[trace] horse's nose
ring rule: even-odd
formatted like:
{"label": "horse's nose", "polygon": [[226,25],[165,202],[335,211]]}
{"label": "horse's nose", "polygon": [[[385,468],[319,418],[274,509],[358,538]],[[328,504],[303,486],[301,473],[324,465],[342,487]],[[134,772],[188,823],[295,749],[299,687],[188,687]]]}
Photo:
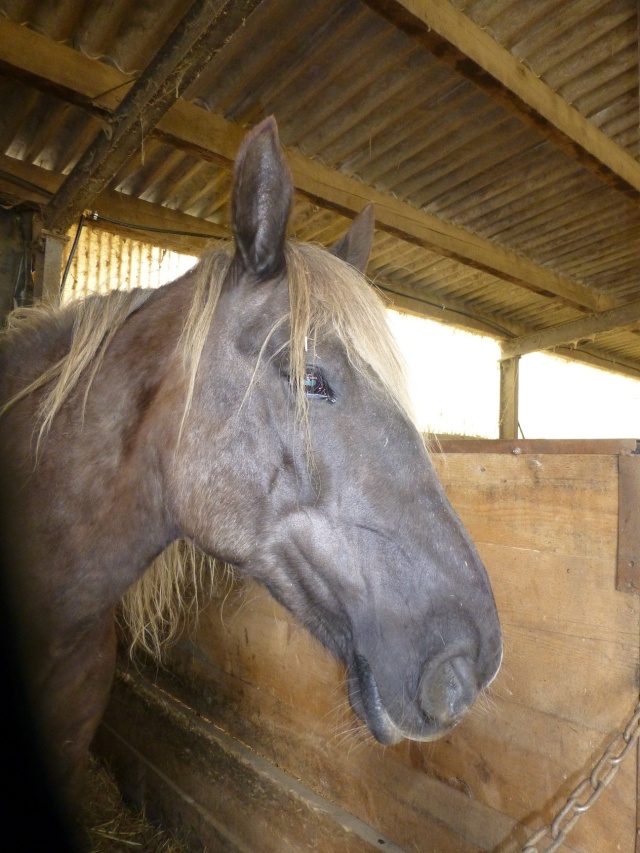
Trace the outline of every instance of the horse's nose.
{"label": "horse's nose", "polygon": [[452,723],[469,708],[478,695],[479,687],[475,662],[465,653],[457,653],[445,657],[439,656],[425,665],[419,686],[419,702],[424,713],[433,720],[444,726]]}

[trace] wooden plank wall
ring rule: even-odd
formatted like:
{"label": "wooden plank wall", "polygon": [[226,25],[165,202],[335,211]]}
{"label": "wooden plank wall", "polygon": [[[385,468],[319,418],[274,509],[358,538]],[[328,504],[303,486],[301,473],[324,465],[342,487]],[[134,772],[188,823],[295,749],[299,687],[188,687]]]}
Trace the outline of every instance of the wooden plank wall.
{"label": "wooden plank wall", "polygon": [[[549,820],[578,781],[583,777],[614,732],[624,726],[638,698],[639,598],[615,590],[618,501],[618,456],[614,454],[448,454],[434,459],[451,499],[471,533],[490,572],[505,637],[505,661],[494,690],[500,729],[493,748],[503,754],[505,787],[484,796],[501,795],[494,805],[532,827]],[[578,824],[570,838],[571,850],[635,850],[635,768],[630,765],[620,772],[626,774]]]}
{"label": "wooden plank wall", "polygon": [[[198,629],[188,629],[155,679],[167,698],[136,671],[117,687],[100,741],[101,750],[114,756],[124,778],[149,778],[153,767],[167,781],[158,793],[150,782],[129,793],[163,798],[163,813],[175,816],[167,790],[177,791],[225,824],[224,844],[200,828],[193,831],[208,850],[401,850],[413,853],[515,853],[537,827],[550,821],[575,785],[587,774],[612,736],[626,724],[638,698],[640,598],[615,589],[618,512],[618,455],[607,446],[604,453],[436,453],[433,460],[449,495],[477,545],[491,576],[504,631],[505,655],[501,673],[487,695],[453,734],[434,744],[405,743],[383,749],[359,728],[347,704],[343,670],[286,612],[253,583],[239,583],[222,591],[202,615]],[[237,766],[227,780],[216,770],[197,770],[188,750],[203,753],[203,747],[185,746],[175,730],[180,714],[247,751],[242,768],[251,755],[303,787],[305,805],[265,794],[264,781],[241,788],[232,805],[213,805],[207,784],[226,791],[239,774]],[[577,853],[634,852],[636,832],[636,755],[626,761],[611,787],[576,826],[562,850]],[[175,710],[172,725],[157,722],[157,713],[163,702]],[[277,841],[273,847],[254,839],[257,826]],[[336,804],[334,840],[324,816]],[[279,777],[270,781],[274,792],[292,785]],[[178,820],[195,827],[182,810]],[[283,829],[298,822],[296,832]]]}

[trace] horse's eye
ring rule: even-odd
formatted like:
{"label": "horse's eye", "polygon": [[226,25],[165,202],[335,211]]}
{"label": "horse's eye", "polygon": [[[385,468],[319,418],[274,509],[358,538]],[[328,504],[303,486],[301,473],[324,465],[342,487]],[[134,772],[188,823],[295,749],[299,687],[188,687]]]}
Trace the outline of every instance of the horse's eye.
{"label": "horse's eye", "polygon": [[307,398],[324,399],[332,403],[336,402],[336,398],[327,382],[322,372],[319,368],[312,366],[306,366],[304,384]]}

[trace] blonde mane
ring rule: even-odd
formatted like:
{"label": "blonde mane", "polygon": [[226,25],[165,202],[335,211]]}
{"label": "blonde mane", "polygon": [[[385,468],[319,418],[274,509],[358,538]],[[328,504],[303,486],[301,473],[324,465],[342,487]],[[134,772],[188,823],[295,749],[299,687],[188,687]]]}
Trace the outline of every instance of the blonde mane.
{"label": "blonde mane", "polygon": [[62,328],[71,319],[70,348],[66,355],[53,364],[0,407],[0,418],[16,404],[41,388],[50,386],[39,406],[38,413],[39,428],[36,446],[36,459],[42,441],[46,436],[55,417],[86,371],[90,370],[84,398],[85,402],[93,379],[99,368],[107,348],[117,332],[131,315],[146,302],[153,290],[137,290],[130,292],[114,290],[105,296],[91,296],[65,306],[54,306],[42,303],[26,308],[19,308],[10,313],[0,339],[8,348],[20,341],[28,341],[30,336],[37,336],[54,326]]}
{"label": "blonde mane", "polygon": [[[277,319],[269,335],[285,323],[289,324],[290,381],[295,395],[298,422],[307,423],[307,399],[304,391],[305,369],[311,354],[327,335],[335,335],[343,345],[350,363],[378,392],[388,396],[408,417],[412,417],[404,366],[388,326],[384,303],[363,275],[319,246],[291,241],[285,245],[290,301],[289,315]],[[0,417],[15,404],[37,390],[47,387],[38,410],[39,428],[37,446],[39,450],[58,412],[85,375],[84,404],[110,342],[129,317],[143,306],[155,290],[135,290],[130,292],[114,291],[106,296],[92,297],[61,307],[38,306],[13,312],[3,336],[9,344],[16,338],[41,333],[53,323],[62,326],[72,321],[71,340],[69,352],[1,407]],[[167,548],[123,598],[120,620],[127,625],[132,642],[158,658],[163,645],[177,632],[181,615],[196,604],[203,566],[212,562],[191,543],[175,543]],[[181,432],[191,405],[199,363],[224,281],[232,259],[232,246],[225,246],[206,255],[192,273],[195,279],[194,296],[175,352],[184,365],[186,390]]]}
{"label": "blonde mane", "polygon": [[413,411],[409,395],[404,363],[388,326],[385,305],[378,293],[362,274],[321,247],[313,244],[290,242],[285,247],[286,252],[290,299],[290,351],[291,379],[299,406],[305,407],[304,380],[306,362],[308,358],[306,341],[319,343],[326,334],[335,335],[343,345],[350,363],[374,386],[393,400],[400,410],[413,420]]}

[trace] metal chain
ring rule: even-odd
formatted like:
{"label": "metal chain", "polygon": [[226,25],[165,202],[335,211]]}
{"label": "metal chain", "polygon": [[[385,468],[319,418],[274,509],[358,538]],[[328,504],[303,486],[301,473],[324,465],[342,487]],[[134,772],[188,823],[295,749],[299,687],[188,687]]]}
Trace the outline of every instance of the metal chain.
{"label": "metal chain", "polygon": [[[619,733],[610,743],[588,777],[576,787],[550,825],[541,828],[533,834],[522,849],[522,853],[554,853],[563,842],[579,818],[592,807],[602,793],[610,784],[617,772],[621,763],[633,747],[640,735],[640,700],[632,717],[623,733]],[[552,843],[541,848],[537,846],[548,834]]]}

